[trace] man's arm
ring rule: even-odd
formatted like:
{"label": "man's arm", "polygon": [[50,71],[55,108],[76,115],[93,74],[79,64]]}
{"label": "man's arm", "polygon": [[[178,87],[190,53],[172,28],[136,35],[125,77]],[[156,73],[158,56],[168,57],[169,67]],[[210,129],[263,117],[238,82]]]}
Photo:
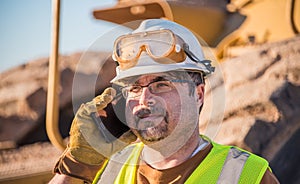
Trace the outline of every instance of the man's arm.
{"label": "man's arm", "polygon": [[60,174],[55,174],[55,176],[53,177],[49,183],[50,184],[83,184],[86,183],[82,180],[66,175]]}
{"label": "man's arm", "polygon": [[[107,105],[111,102],[116,94],[115,90],[111,88],[107,88],[102,94],[96,97],[91,101],[85,104],[82,104],[78,110],[72,122],[70,133],[70,141],[67,148],[59,159],[53,171],[58,174],[53,179],[57,184],[61,184],[57,181],[63,182],[71,177],[79,179],[88,183],[92,182],[98,171],[103,165],[107,159],[113,154],[122,149],[132,142],[136,140],[136,136],[130,131],[125,132],[117,139],[111,142],[107,142],[97,123],[103,123],[101,122],[95,122],[91,115],[95,114],[99,115],[104,114],[113,114],[113,108],[109,109],[106,109]],[[112,132],[119,132],[120,127],[117,122],[121,121],[107,116],[104,120],[107,122]],[[64,177],[58,175],[68,175]]]}
{"label": "man's arm", "polygon": [[264,175],[260,183],[263,184],[280,184],[280,183],[272,172],[268,169],[267,170]]}
{"label": "man's arm", "polygon": [[[55,166],[54,171],[57,175],[61,175],[61,177],[56,177],[55,180],[57,184],[61,184],[64,183],[64,180],[70,180],[70,178],[73,178],[79,181],[81,181],[81,183],[92,183],[92,182],[98,171],[103,165],[103,164],[106,159],[100,155],[96,154],[92,152],[86,154],[92,154],[104,160],[101,163],[97,164],[84,163],[77,160],[71,155],[68,148],[66,150],[59,159]],[[70,176],[68,177],[62,177],[62,175],[66,176]],[[84,151],[83,154],[85,155]]]}

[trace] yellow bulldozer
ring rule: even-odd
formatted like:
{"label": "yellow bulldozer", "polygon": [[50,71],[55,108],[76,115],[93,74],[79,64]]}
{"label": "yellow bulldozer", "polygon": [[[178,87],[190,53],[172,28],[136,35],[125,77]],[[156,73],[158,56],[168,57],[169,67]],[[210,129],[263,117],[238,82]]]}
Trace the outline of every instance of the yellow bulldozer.
{"label": "yellow bulldozer", "polygon": [[220,58],[231,56],[238,54],[232,47],[245,46],[277,41],[293,37],[300,32],[300,0],[207,0],[171,0],[167,1],[155,0],[119,0],[115,6],[103,9],[94,10],[93,14],[96,19],[104,20],[119,24],[123,24],[127,22],[152,18],[165,18],[179,23],[187,27],[192,30],[204,39],[209,46],[216,49],[216,55]]}

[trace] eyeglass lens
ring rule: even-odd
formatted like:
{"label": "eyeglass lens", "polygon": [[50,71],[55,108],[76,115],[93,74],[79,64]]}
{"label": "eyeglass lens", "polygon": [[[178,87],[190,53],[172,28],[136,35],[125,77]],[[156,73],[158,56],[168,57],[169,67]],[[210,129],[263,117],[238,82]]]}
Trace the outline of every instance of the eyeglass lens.
{"label": "eyeglass lens", "polygon": [[142,89],[146,87],[147,87],[152,94],[157,94],[172,91],[170,90],[174,89],[174,85],[170,82],[172,81],[155,81],[153,82],[152,82],[147,85],[143,86],[137,85],[133,85],[125,87],[122,89],[122,93],[125,99],[126,98],[132,98],[139,97],[142,93]]}

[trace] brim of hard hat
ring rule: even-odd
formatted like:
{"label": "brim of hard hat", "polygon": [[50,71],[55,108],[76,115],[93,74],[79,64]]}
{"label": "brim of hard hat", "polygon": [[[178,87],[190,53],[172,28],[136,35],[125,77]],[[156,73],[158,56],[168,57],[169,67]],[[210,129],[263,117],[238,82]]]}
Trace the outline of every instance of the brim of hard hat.
{"label": "brim of hard hat", "polygon": [[159,64],[144,66],[146,65],[139,66],[135,66],[129,69],[125,70],[120,70],[118,66],[117,69],[117,76],[111,80],[111,83],[118,83],[118,81],[126,78],[136,76],[148,74],[158,73],[172,71],[190,71],[202,73],[206,74],[210,73],[204,65],[200,63],[191,63],[181,62],[183,63],[169,64]]}

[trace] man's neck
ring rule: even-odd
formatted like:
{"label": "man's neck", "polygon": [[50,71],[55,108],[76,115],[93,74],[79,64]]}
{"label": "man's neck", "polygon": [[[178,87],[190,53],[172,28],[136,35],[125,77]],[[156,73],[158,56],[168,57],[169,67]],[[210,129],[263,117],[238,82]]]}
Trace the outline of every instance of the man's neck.
{"label": "man's neck", "polygon": [[[195,131],[193,135],[189,138],[187,142],[173,154],[172,155],[167,157],[162,155],[161,152],[166,152],[163,150],[154,150],[150,148],[147,146],[145,146],[141,156],[143,160],[144,161],[152,167],[156,169],[166,169],[174,167],[182,163],[191,157],[191,156],[195,150],[199,145],[202,142],[199,136],[198,132]],[[165,148],[160,148],[163,149]]]}

